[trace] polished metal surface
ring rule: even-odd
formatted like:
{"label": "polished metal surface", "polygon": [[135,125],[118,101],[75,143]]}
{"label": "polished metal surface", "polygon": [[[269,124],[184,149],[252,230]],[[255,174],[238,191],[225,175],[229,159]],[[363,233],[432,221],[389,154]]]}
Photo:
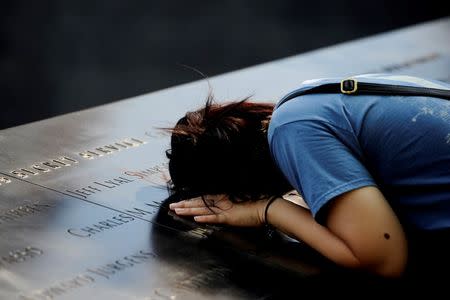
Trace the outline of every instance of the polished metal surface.
{"label": "polished metal surface", "polygon": [[[167,178],[165,151],[168,147],[169,138],[160,127],[169,127],[188,110],[193,110],[203,104],[210,87],[219,102],[251,96],[258,101],[275,101],[304,80],[324,76],[342,76],[372,72],[383,72],[423,76],[450,82],[450,19],[448,18],[335,46],[210,78],[208,83],[203,80],[94,108],[0,131],[0,299],[250,299],[267,298],[283,291],[292,293],[309,278],[326,278],[327,274],[345,274],[301,243],[281,235],[268,240],[262,231],[241,230],[211,226],[201,226],[188,219],[179,218],[167,211],[168,194],[165,185]],[[268,284],[264,280],[278,278]],[[290,279],[297,285],[287,285]]]}
{"label": "polished metal surface", "polygon": [[[235,283],[226,277],[234,272],[232,268],[217,255],[198,245],[204,237],[201,231],[191,233],[188,229],[162,227],[140,219],[129,213],[123,213],[84,202],[44,188],[12,179],[8,187],[8,192],[3,192],[0,214],[1,223],[0,268],[0,299],[52,299],[58,297],[72,299],[91,299],[95,294],[95,299],[166,299],[208,299],[212,296],[219,299],[251,298],[258,294],[254,290],[237,288]],[[220,295],[215,297],[215,291],[211,286],[220,289]]]}

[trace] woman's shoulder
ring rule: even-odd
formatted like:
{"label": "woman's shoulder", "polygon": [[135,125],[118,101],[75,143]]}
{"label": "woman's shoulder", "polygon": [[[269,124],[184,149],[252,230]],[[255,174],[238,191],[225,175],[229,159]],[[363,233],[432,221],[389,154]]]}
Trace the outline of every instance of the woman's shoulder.
{"label": "woman's shoulder", "polygon": [[340,94],[336,93],[337,94],[310,93],[311,90],[324,85],[339,83],[342,78],[334,77],[329,77],[325,78],[316,78],[303,81],[298,87],[285,94],[276,104],[272,117],[272,125],[278,126],[297,121],[306,120],[323,120],[330,119],[329,113],[334,115],[334,111],[339,111],[339,107],[342,107],[342,103],[340,100]]}
{"label": "woman's shoulder", "polygon": [[[272,115],[271,125],[272,131],[276,128],[293,122],[302,121],[321,122],[330,123],[345,129],[351,123],[348,119],[351,114],[345,112],[349,110],[357,110],[354,112],[363,115],[374,99],[378,99],[380,97],[361,96],[362,101],[348,101],[352,97],[338,92],[334,93],[309,93],[308,90],[324,85],[339,83],[346,78],[330,77],[328,78],[320,78],[303,81],[296,89],[294,89],[283,97],[278,102]],[[450,89],[450,84],[436,80],[406,75],[387,74],[379,73],[374,73],[370,74],[364,74],[348,77],[361,82],[396,85],[446,89]]]}
{"label": "woman's shoulder", "polygon": [[344,105],[339,94],[311,94],[298,97],[292,99],[276,109],[273,112],[269,126],[269,130],[275,130],[276,128],[289,126],[299,122],[304,123],[326,123],[333,124],[337,126],[342,126],[343,121],[346,117],[344,113],[345,110]]}

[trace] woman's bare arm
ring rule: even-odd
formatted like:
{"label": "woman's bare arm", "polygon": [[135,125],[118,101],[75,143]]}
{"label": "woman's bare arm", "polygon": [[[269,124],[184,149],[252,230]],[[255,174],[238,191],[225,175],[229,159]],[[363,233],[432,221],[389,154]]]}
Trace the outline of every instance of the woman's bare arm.
{"label": "woman's bare arm", "polygon": [[398,277],[403,273],[407,259],[407,243],[402,227],[393,211],[377,188],[373,187],[365,187],[347,193],[333,200],[328,212],[326,226],[322,226],[315,221],[309,211],[301,207],[280,199],[274,202],[268,211],[268,221],[277,228],[289,235],[297,237],[328,258],[341,266],[352,268],[358,268],[387,277]]}
{"label": "woman's bare arm", "polygon": [[[280,198],[273,202],[268,210],[267,221],[279,230],[306,243],[314,249],[337,264],[344,267],[362,269],[386,277],[399,277],[405,269],[407,258],[407,242],[401,225],[396,216],[379,190],[374,187],[364,187],[344,194],[333,200],[329,208],[325,226],[318,224],[313,218],[309,210],[284,199]],[[183,201],[170,206],[177,214],[195,216],[195,220],[199,222],[228,224],[235,226],[261,226],[264,219],[264,210],[267,200],[263,200],[249,203],[235,204],[230,201],[226,197],[222,196],[215,200],[211,208],[205,207],[203,200]]]}

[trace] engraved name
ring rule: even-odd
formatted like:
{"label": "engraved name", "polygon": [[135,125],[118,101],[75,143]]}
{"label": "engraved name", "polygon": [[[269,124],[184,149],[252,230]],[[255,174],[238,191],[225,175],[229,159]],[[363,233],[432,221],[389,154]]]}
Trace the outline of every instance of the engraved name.
{"label": "engraved name", "polygon": [[147,216],[152,215],[159,209],[161,203],[154,201],[149,203],[145,203],[151,210],[147,209],[135,208],[129,209],[124,211],[124,213],[119,214],[105,220],[100,221],[91,225],[79,228],[71,228],[67,230],[68,233],[74,236],[85,238],[91,237],[104,231],[114,229],[119,226],[126,224],[126,223],[134,221],[136,217],[138,218]]}
{"label": "engraved name", "polygon": [[35,213],[46,211],[53,207],[53,205],[42,203],[33,203],[31,204],[21,205],[11,209],[5,210],[0,210],[0,224],[9,223],[30,215],[37,214]]}
{"label": "engraved name", "polygon": [[140,180],[153,184],[151,185],[162,186],[166,184],[168,180],[168,175],[166,175],[168,166],[167,161],[158,165],[140,170],[127,170],[123,172],[124,175],[119,177],[107,180],[101,181],[95,181],[88,185],[77,189],[68,189],[64,192],[69,195],[79,197],[86,199],[90,196],[96,194],[103,192],[103,191],[113,189],[120,186],[124,184],[130,183],[136,180]]}
{"label": "engraved name", "polygon": [[[21,179],[25,179],[31,176],[35,176],[65,167],[69,167],[78,163],[78,160],[68,156],[60,156],[60,157],[42,162],[37,162],[29,166],[12,170],[10,173],[15,176]],[[148,142],[135,138],[127,138],[118,142],[98,147],[78,153],[79,156],[85,159],[94,159],[105,155],[140,146]],[[11,182],[8,178],[0,177],[0,185]]]}
{"label": "engraved name", "polygon": [[76,276],[70,279],[58,282],[46,288],[32,291],[28,294],[18,294],[19,299],[25,300],[52,299],[64,295],[78,288],[94,283],[98,278],[108,279],[115,274],[125,269],[128,269],[140,264],[144,263],[157,256],[155,254],[147,250],[141,250],[133,254],[125,256],[104,265],[98,266],[100,267],[89,268],[83,273]]}
{"label": "engraved name", "polygon": [[67,230],[68,233],[74,236],[86,238],[102,232],[106,230],[109,230],[133,221],[136,219],[126,214],[119,214],[110,218],[85,227],[79,228],[71,228]]}
{"label": "engraved name", "polygon": [[70,195],[80,197],[87,199],[91,195],[102,192],[102,191],[107,190],[113,189],[124,184],[130,183],[134,181],[134,179],[130,179],[122,176],[108,180],[100,181],[95,181],[91,184],[87,186],[76,189],[70,190],[65,191]]}
{"label": "engraved name", "polygon": [[168,162],[164,162],[158,165],[140,170],[127,170],[123,172],[126,175],[141,180],[145,181],[153,185],[160,186],[166,184],[169,178],[168,171]]}
{"label": "engraved name", "polygon": [[160,209],[161,203],[154,201],[143,203],[147,206],[146,209],[136,208],[137,207],[130,209],[124,210],[125,213],[133,215],[134,217],[141,218],[153,215],[154,214]]}
{"label": "engraved name", "polygon": [[9,265],[17,264],[41,255],[44,253],[41,249],[35,247],[29,246],[27,248],[10,251],[7,255],[0,256],[0,269]]}
{"label": "engraved name", "polygon": [[57,297],[67,293],[74,289],[85,286],[91,283],[95,282],[95,278],[86,274],[81,274],[70,279],[63,281],[57,283],[47,288],[33,291],[28,295],[20,294],[18,296],[19,299],[26,300],[42,300],[53,299]]}
{"label": "engraved name", "polygon": [[13,175],[22,179],[26,179],[30,176],[35,176],[40,174],[45,173],[65,167],[69,167],[79,162],[77,160],[67,156],[61,156],[56,159],[52,159],[47,161],[35,163],[29,167],[16,169],[10,172]]}
{"label": "engraved name", "polygon": [[100,157],[118,152],[122,150],[128,149],[140,146],[148,142],[135,138],[128,138],[114,143],[105,145],[88,150],[78,153],[82,158],[87,159],[95,159]]}
{"label": "engraved name", "polygon": [[87,269],[87,272],[109,279],[111,275],[113,275],[118,272],[144,262],[152,258],[156,258],[156,254],[152,252],[144,250],[140,250],[139,252],[131,255],[126,256],[112,262],[99,267]]}

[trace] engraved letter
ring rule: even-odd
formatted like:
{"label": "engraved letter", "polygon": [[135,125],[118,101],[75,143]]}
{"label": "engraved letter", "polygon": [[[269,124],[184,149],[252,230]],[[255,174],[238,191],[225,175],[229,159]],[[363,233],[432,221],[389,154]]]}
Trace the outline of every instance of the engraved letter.
{"label": "engraved letter", "polygon": [[71,229],[73,228],[67,230],[69,234],[80,237],[90,237],[91,235],[90,233],[86,234],[82,234],[78,233],[81,232],[76,229]]}
{"label": "engraved letter", "polygon": [[20,171],[16,170],[12,171],[11,172],[11,173],[23,179],[28,178],[28,175]]}

